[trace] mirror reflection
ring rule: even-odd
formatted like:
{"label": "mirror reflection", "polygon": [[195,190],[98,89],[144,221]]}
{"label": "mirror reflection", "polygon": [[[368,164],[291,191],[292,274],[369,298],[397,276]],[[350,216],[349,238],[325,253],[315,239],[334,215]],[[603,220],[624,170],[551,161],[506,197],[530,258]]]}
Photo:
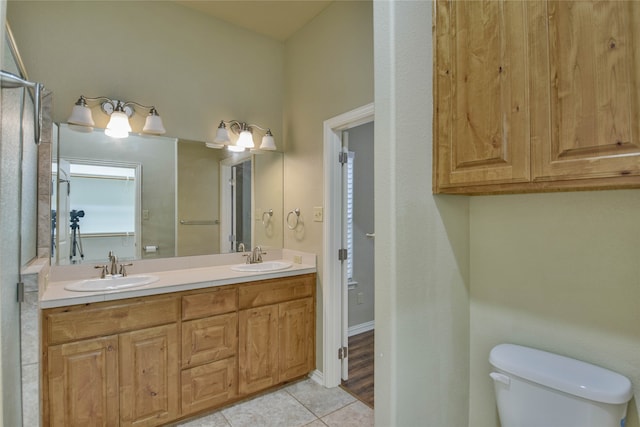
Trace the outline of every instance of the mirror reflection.
{"label": "mirror reflection", "polygon": [[282,248],[282,152],[237,153],[207,148],[204,143],[173,138],[132,134],[128,138],[115,139],[105,135],[103,129],[81,132],[66,124],[59,124],[58,129],[57,152],[53,165],[52,232],[52,261],[58,265],[104,261],[111,250],[121,259],[142,259],[227,253],[260,245],[266,248]]}

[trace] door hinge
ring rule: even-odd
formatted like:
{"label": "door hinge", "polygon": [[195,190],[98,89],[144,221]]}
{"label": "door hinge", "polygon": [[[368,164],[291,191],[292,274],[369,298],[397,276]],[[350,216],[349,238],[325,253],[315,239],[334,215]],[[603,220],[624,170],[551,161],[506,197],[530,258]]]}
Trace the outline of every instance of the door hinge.
{"label": "door hinge", "polygon": [[348,356],[348,347],[342,347],[338,349],[338,359],[341,360],[346,359]]}
{"label": "door hinge", "polygon": [[339,154],[339,163],[343,165],[348,163],[348,153],[344,151],[341,151]]}
{"label": "door hinge", "polygon": [[22,282],[18,282],[17,285],[17,302],[21,303],[24,302],[24,283]]}
{"label": "door hinge", "polygon": [[340,261],[344,261],[348,259],[348,250],[346,249],[339,249],[338,252],[338,260]]}

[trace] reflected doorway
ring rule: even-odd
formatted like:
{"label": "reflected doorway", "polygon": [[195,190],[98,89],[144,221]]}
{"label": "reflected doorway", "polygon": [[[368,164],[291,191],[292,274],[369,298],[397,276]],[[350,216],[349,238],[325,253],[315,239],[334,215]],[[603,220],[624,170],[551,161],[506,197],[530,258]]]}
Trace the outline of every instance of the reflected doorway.
{"label": "reflected doorway", "polygon": [[252,217],[253,195],[253,164],[251,155],[240,155],[221,160],[221,216],[223,227],[220,238],[220,246],[223,252],[237,252],[242,244],[247,251],[252,247],[253,225]]}

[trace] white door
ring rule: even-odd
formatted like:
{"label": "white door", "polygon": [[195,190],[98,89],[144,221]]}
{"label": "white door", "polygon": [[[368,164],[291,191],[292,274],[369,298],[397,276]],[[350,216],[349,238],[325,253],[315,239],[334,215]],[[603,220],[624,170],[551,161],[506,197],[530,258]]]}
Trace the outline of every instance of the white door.
{"label": "white door", "polygon": [[[325,210],[323,232],[323,284],[323,332],[324,364],[323,380],[325,387],[334,387],[340,385],[341,379],[348,369],[348,285],[345,262],[339,260],[340,250],[345,249],[343,228],[344,216],[343,201],[344,189],[343,168],[337,159],[342,150],[342,132],[365,123],[374,122],[374,107],[372,103],[324,121],[324,144],[323,148],[324,172],[324,200]],[[347,358],[342,357],[346,352]]]}

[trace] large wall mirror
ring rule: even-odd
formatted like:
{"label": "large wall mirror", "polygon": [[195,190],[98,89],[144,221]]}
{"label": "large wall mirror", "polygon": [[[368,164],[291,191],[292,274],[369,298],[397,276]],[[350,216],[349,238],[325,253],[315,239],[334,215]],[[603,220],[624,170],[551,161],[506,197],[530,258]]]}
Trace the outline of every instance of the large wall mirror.
{"label": "large wall mirror", "polygon": [[111,250],[122,260],[129,260],[228,253],[239,250],[242,243],[247,250],[258,245],[264,248],[281,248],[283,244],[283,154],[278,152],[253,152],[237,153],[207,148],[204,143],[174,138],[133,134],[126,138],[116,139],[105,135],[102,129],[83,131],[67,124],[58,124],[54,148],[52,174],[52,262],[57,265],[103,262]]}

